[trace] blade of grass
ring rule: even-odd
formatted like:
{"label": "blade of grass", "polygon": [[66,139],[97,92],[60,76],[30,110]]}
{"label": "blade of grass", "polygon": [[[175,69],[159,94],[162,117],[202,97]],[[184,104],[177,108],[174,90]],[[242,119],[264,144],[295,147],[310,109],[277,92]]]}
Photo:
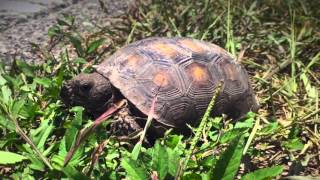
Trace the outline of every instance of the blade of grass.
{"label": "blade of grass", "polygon": [[174,19],[173,18],[169,18],[169,20],[173,28],[174,32],[176,32],[178,36],[178,37],[182,37],[181,33],[177,27],[174,22]]}
{"label": "blade of grass", "polygon": [[182,177],[193,152],[194,152],[195,147],[201,136],[202,132],[205,127],[210,116],[210,114],[215,103],[217,97],[220,93],[223,82],[220,82],[214,93],[212,98],[202,119],[201,120],[199,127],[197,128],[195,136],[193,137],[191,141],[189,150],[186,153],[185,159],[181,160],[180,163],[178,170],[176,174],[175,179],[178,180]]}
{"label": "blade of grass", "polygon": [[209,26],[206,31],[205,31],[200,39],[201,40],[205,40],[208,34],[213,26],[217,24],[216,23],[219,21],[217,20],[221,20],[221,16],[226,12],[224,11],[220,14],[219,15]]}
{"label": "blade of grass", "polygon": [[234,57],[236,57],[235,48],[235,44],[233,36],[232,25],[231,7],[231,3],[230,1],[232,0],[228,0],[227,15],[227,40],[226,47],[229,53],[230,51]]}
{"label": "blade of grass", "polygon": [[126,44],[130,44],[128,43],[132,42],[132,38],[137,26],[137,22],[134,22],[133,25],[132,29],[131,29],[130,33],[127,38],[126,43]]}
{"label": "blade of grass", "polygon": [[292,62],[291,65],[291,74],[292,78],[294,78],[296,73],[296,63],[295,65],[296,48],[295,25],[295,12],[291,7],[289,4],[289,10],[291,18],[291,27],[290,31],[291,29],[290,40],[290,57]]}
{"label": "blade of grass", "polygon": [[154,117],[155,103],[156,105],[157,96],[155,96],[152,102],[150,110],[148,114],[147,121],[143,130],[142,134],[140,136],[139,142],[136,144],[131,154],[133,160],[137,160],[138,156],[139,156],[142,144],[144,139],[146,135],[147,130],[150,126],[153,118]]}
{"label": "blade of grass", "polygon": [[243,151],[243,155],[245,155],[255,135],[260,125],[260,118],[258,117],[252,130],[249,136]]}

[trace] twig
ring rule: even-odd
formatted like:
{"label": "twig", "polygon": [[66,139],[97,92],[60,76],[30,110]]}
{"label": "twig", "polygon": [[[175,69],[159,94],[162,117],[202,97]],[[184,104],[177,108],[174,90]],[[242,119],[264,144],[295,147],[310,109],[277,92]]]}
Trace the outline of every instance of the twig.
{"label": "twig", "polygon": [[270,83],[267,84],[268,88],[268,92],[269,94],[270,100],[272,111],[272,117],[275,117],[276,113],[276,112],[273,99],[272,96],[273,98],[272,91],[272,80],[271,78]]}
{"label": "twig", "polygon": [[201,120],[200,124],[196,131],[195,135],[190,144],[190,149],[186,152],[186,156],[184,160],[181,160],[175,178],[175,180],[177,180],[181,179],[182,174],[183,175],[189,161],[194,150],[196,145],[200,138],[202,133],[202,131],[205,127],[210,116],[210,114],[214,105],[216,101],[216,99],[221,90],[222,84],[222,82],[221,81],[215,91],[213,96],[203,117]]}
{"label": "twig", "polygon": [[314,111],[311,113],[303,117],[300,121],[303,121],[308,119],[309,118],[318,114],[320,114],[320,109],[319,109],[315,111]]}
{"label": "twig", "polygon": [[305,144],[303,148],[299,154],[300,155],[301,155],[305,154],[307,150],[311,147],[312,147],[313,143],[310,139],[307,143],[308,144]]}
{"label": "twig", "polygon": [[93,124],[90,126],[81,130],[77,136],[75,143],[70,149],[65,158],[64,162],[64,166],[66,166],[73,156],[75,152],[83,141],[83,140],[87,138],[91,132],[92,132],[103,122],[107,119],[114,113],[124,106],[126,101],[125,100],[121,100],[112,105],[108,110],[95,120]]}
{"label": "twig", "polygon": [[240,63],[242,62],[245,52],[247,49],[248,48],[244,46],[244,48],[242,45],[241,50],[238,55],[237,58],[237,62]]}
{"label": "twig", "polygon": [[89,176],[90,176],[95,165],[98,159],[106,144],[108,144],[109,140],[110,139],[108,139],[104,141],[98,145],[95,149],[92,154],[92,158],[91,162],[90,167],[86,175]]}

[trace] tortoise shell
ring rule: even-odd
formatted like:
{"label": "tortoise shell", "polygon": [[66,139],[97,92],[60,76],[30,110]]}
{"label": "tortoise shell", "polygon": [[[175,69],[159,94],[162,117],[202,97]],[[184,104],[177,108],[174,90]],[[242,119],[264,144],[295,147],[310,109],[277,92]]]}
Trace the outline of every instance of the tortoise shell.
{"label": "tortoise shell", "polygon": [[125,98],[146,116],[150,110],[153,99],[157,95],[154,118],[159,122],[172,127],[180,127],[186,124],[194,125],[198,124],[199,120],[203,115],[219,83],[222,81],[223,85],[212,112],[213,115],[219,115],[223,113],[235,118],[239,118],[249,111],[253,111],[257,109],[257,104],[252,91],[246,71],[238,64],[233,59],[226,51],[216,45],[198,40],[187,38],[150,38],[137,41],[120,49],[109,58],[96,67],[97,72],[110,80],[111,84],[119,90]]}

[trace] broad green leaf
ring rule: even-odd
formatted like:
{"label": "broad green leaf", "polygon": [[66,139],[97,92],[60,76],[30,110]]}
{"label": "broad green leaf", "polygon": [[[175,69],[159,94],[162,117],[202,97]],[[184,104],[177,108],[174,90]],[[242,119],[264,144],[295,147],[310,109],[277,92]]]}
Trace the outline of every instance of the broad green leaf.
{"label": "broad green leaf", "polygon": [[[33,119],[39,112],[40,107],[39,104],[33,102],[25,99],[21,99],[23,100],[20,100],[22,104],[23,101],[23,105],[20,110],[19,109],[18,107],[16,110],[19,110],[18,112],[19,117],[23,119]],[[30,96],[32,95],[30,94],[29,94]]]}
{"label": "broad green leaf", "polygon": [[211,173],[212,175],[211,171],[208,172],[199,174],[201,175],[201,180],[211,180],[212,178],[211,177]]}
{"label": "broad green leaf", "polygon": [[177,135],[170,135],[166,137],[166,141],[165,142],[166,146],[167,146],[173,149],[177,147],[180,142],[181,144],[181,141],[183,137],[184,136],[179,135],[181,136]]}
{"label": "broad green leaf", "polygon": [[176,172],[178,168],[180,160],[180,156],[178,150],[176,149],[166,148],[168,156],[168,173],[172,175],[170,176],[175,176],[176,174]]}
{"label": "broad green leaf", "polygon": [[72,165],[68,164],[67,166],[62,169],[62,170],[67,177],[71,179],[78,180],[78,179],[81,180],[89,180],[90,178],[85,176],[85,175],[80,172],[74,167]]}
{"label": "broad green leaf", "polygon": [[134,147],[131,153],[131,157],[133,160],[137,160],[140,153],[141,147],[142,147],[141,143],[137,143]]}
{"label": "broad green leaf", "polygon": [[245,137],[241,136],[237,139],[235,139],[223,153],[217,162],[215,167],[212,173],[212,176],[213,180],[233,180],[237,172],[241,162],[242,154],[244,147],[244,138]]}
{"label": "broad green leaf", "polygon": [[44,161],[39,160],[38,157],[35,156],[35,154],[29,154],[28,156],[31,162],[29,167],[35,170],[42,171],[44,171],[45,167],[44,163],[42,162]]}
{"label": "broad green leaf", "polygon": [[[52,164],[54,168],[59,169],[63,168],[65,157],[67,153],[63,147],[62,148],[60,147],[59,151],[59,155],[53,155],[52,160]],[[86,157],[84,153],[85,147],[84,145],[83,145],[78,148],[78,149],[72,157],[73,158],[69,161],[68,165],[77,167],[81,163],[82,158]],[[61,141],[60,146],[63,146],[64,143],[63,144]]]}
{"label": "broad green leaf", "polygon": [[61,30],[59,26],[55,25],[51,27],[48,29],[48,36],[52,38],[53,37],[61,33]]}
{"label": "broad green leaf", "polygon": [[6,73],[5,70],[5,65],[3,61],[2,60],[4,59],[0,59],[0,74],[5,74]]}
{"label": "broad green leaf", "polygon": [[284,146],[290,150],[290,151],[294,151],[301,150],[303,149],[304,145],[299,138],[296,138],[292,139],[287,140],[289,141],[284,142]]}
{"label": "broad green leaf", "polygon": [[0,73],[0,86],[2,86],[6,84],[7,82],[7,81]]}
{"label": "broad green leaf", "polygon": [[20,60],[16,60],[16,64],[19,68],[26,76],[33,77],[34,75],[34,68],[30,65],[28,64],[24,61]]}
{"label": "broad green leaf", "polygon": [[247,128],[234,128],[236,129],[232,129],[228,131],[223,134],[220,140],[221,143],[226,143],[231,141],[236,138],[237,138],[242,134],[248,130]]}
{"label": "broad green leaf", "polygon": [[13,88],[18,89],[20,89],[20,87],[23,83],[23,82],[20,78],[16,77],[13,77],[6,74],[5,75],[4,73],[3,78],[7,80],[7,84],[9,84],[13,86]]}
{"label": "broad green leaf", "polygon": [[221,120],[222,122],[222,117],[218,116],[220,117],[210,118],[209,117],[209,122],[211,122],[213,127],[215,127],[217,129],[221,129],[221,124],[222,126]]}
{"label": "broad green leaf", "polygon": [[23,180],[36,180],[35,175],[34,177],[34,172],[30,167],[26,167],[25,169],[24,167],[24,170],[22,174],[22,175],[19,176],[15,179],[21,179],[22,176],[23,178]]}
{"label": "broad green leaf", "polygon": [[83,46],[82,48],[81,40],[77,37],[70,34],[67,34],[67,38],[68,37],[70,41],[76,49],[77,53],[80,57],[83,57],[84,53]]}
{"label": "broad green leaf", "polygon": [[300,127],[296,124],[295,124],[291,127],[290,132],[288,135],[288,139],[294,139],[298,137],[301,131],[301,127]]}
{"label": "broad green leaf", "polygon": [[153,149],[152,160],[152,168],[158,172],[158,176],[160,180],[165,178],[168,172],[168,155],[166,149],[162,146],[161,146],[159,141],[157,141]]}
{"label": "broad green leaf", "polygon": [[62,19],[57,19],[57,23],[61,26],[70,26],[70,24],[64,20]]}
{"label": "broad green leaf", "polygon": [[24,85],[20,87],[20,89],[23,93],[23,91],[26,92],[31,92],[32,90],[29,85]]}
{"label": "broad green leaf", "polygon": [[191,173],[187,174],[183,176],[183,180],[198,180],[202,179],[201,175],[196,173]]}
{"label": "broad green leaf", "polygon": [[64,156],[58,155],[53,155],[51,159],[52,165],[54,168],[54,169],[61,170],[63,168],[64,162]]}
{"label": "broad green leaf", "polygon": [[25,104],[25,101],[23,100],[18,100],[14,101],[11,112],[14,117],[17,118],[20,113],[20,112]]}
{"label": "broad green leaf", "polygon": [[10,131],[12,132],[8,132],[5,136],[3,136],[1,141],[0,139],[0,149],[2,149],[9,145],[9,146],[16,142],[17,140],[17,133],[14,131]]}
{"label": "broad green leaf", "polygon": [[310,98],[314,98],[314,99],[318,97],[318,92],[316,88],[317,87],[311,86],[310,89],[308,89],[307,93]]}
{"label": "broad green leaf", "polygon": [[19,154],[14,153],[5,151],[0,151],[0,164],[4,165],[9,164],[14,164],[22,161],[28,159],[28,158]]}
{"label": "broad green leaf", "polygon": [[47,156],[53,152],[53,150],[56,150],[57,144],[60,144],[57,142],[50,142],[52,143],[48,143],[48,147],[47,147],[44,149],[42,154],[45,156]]}
{"label": "broad green leaf", "polygon": [[43,121],[42,121],[40,125],[37,129],[31,131],[31,136],[33,140],[33,141],[40,150],[43,151],[44,149],[45,141],[46,143],[47,139],[50,135],[54,128],[54,125],[53,125],[51,120],[47,119]]}
{"label": "broad green leaf", "polygon": [[252,128],[254,124],[255,113],[251,112],[249,112],[244,119],[245,119],[244,121],[240,121],[235,124],[235,128]]}
{"label": "broad green leaf", "polygon": [[64,21],[68,22],[68,24],[73,25],[75,20],[75,17],[73,15],[67,14],[63,14]]}
{"label": "broad green leaf", "polygon": [[[64,74],[67,73],[63,70],[65,69],[60,68],[56,77],[55,78],[56,86],[61,87],[63,83],[64,79]],[[59,92],[60,94],[60,91]]]}
{"label": "broad green leaf", "polygon": [[67,150],[68,152],[74,143],[76,139],[78,132],[81,128],[82,120],[82,116],[84,109],[83,107],[75,107],[70,110],[75,113],[75,118],[72,120],[71,127],[68,128],[65,134],[66,151]]}
{"label": "broad green leaf", "polygon": [[266,135],[274,133],[279,127],[278,124],[278,122],[272,122],[274,123],[270,123],[268,124],[258,132],[258,134],[262,134]]}
{"label": "broad green leaf", "polygon": [[[71,109],[71,111],[75,112],[75,116],[74,120],[71,121],[71,127],[68,127],[64,137],[63,138],[60,143],[59,148],[59,153],[58,153],[61,157],[65,157],[67,154],[67,153],[73,145],[75,142],[77,135],[81,128],[82,120],[82,114],[84,110],[84,108],[79,106]],[[80,147],[76,150],[69,163],[69,164],[74,165],[80,163],[82,157],[85,149],[85,146],[82,144],[80,144]],[[92,124],[91,123],[90,121],[89,123],[84,126],[87,127]]]}
{"label": "broad green leaf", "polygon": [[2,86],[1,89],[2,94],[2,98],[0,100],[4,101],[0,103],[7,105],[8,106],[10,106],[10,102],[9,102],[11,99],[11,95],[12,93],[10,89],[8,89],[10,88],[6,86]]}
{"label": "broad green leaf", "polygon": [[283,170],[283,166],[272,166],[274,167],[270,167],[257,170],[253,172],[247,174],[240,179],[243,180],[265,180],[270,179],[270,180],[277,176],[277,175],[281,174]]}
{"label": "broad green leaf", "polygon": [[29,144],[22,144],[22,146],[19,146],[17,147],[21,149],[19,150],[27,153],[26,155],[31,162],[29,165],[29,167],[35,170],[42,171],[45,169],[45,165],[43,161],[41,160],[40,159],[38,155],[34,153],[34,151],[32,149]]}
{"label": "broad green leaf", "polygon": [[73,63],[78,64],[85,64],[88,62],[83,58],[76,58],[73,62]]}
{"label": "broad green leaf", "polygon": [[96,51],[99,47],[99,46],[103,44],[105,40],[105,38],[101,38],[99,39],[94,41],[89,44],[87,51],[88,54],[90,54]]}
{"label": "broad green leaf", "polygon": [[215,165],[217,161],[217,157],[215,156],[206,156],[208,157],[201,158],[200,162],[198,163],[202,166],[208,168],[214,167],[214,165]]}
{"label": "broad green leaf", "polygon": [[46,78],[42,78],[36,77],[35,79],[34,77],[34,82],[36,82],[38,84],[42,85],[46,88],[49,88],[50,87],[52,83],[52,79]]}
{"label": "broad green leaf", "polygon": [[148,179],[147,172],[147,171],[138,165],[140,164],[136,162],[138,161],[131,160],[133,159],[126,158],[122,160],[121,164],[122,166],[125,170],[127,174],[127,176],[126,178],[133,180],[143,180]]}
{"label": "broad green leaf", "polygon": [[13,132],[15,131],[15,126],[13,122],[4,116],[0,114],[0,127],[3,127]]}

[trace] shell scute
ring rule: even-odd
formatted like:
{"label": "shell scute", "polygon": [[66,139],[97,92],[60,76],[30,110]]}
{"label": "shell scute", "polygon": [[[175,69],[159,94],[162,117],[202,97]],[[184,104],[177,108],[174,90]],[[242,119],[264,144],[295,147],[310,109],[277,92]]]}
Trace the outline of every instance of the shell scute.
{"label": "shell scute", "polygon": [[143,113],[147,115],[151,107],[151,103],[156,95],[157,99],[155,110],[155,119],[159,122],[174,127],[181,127],[187,124],[196,125],[204,113],[220,81],[224,82],[222,91],[219,95],[212,114],[228,113],[231,111],[237,111],[236,114],[242,115],[257,106],[249,81],[248,76],[244,69],[234,61],[230,55],[224,50],[218,46],[210,43],[188,38],[150,38],[135,42],[121,49],[98,66],[97,71],[109,79],[112,84],[138,109]]}

